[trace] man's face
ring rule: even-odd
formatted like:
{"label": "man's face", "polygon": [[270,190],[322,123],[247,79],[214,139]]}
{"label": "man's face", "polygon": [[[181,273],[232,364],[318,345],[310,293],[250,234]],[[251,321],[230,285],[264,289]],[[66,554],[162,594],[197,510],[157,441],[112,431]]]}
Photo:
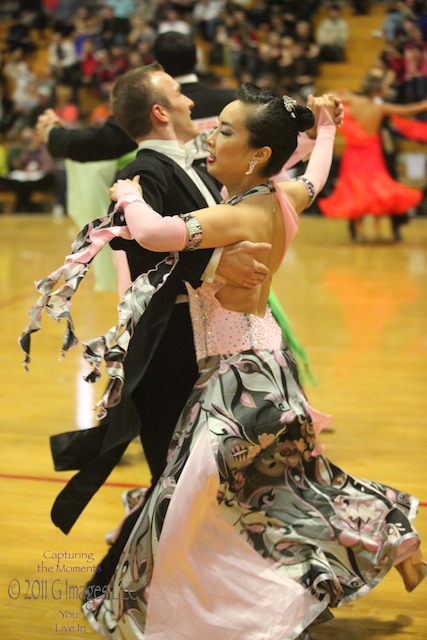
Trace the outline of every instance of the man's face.
{"label": "man's face", "polygon": [[185,143],[197,136],[198,132],[195,125],[191,120],[191,110],[194,105],[193,101],[181,93],[181,89],[180,84],[173,79],[170,75],[160,71],[153,74],[152,81],[155,86],[164,93],[170,103],[171,107],[167,109],[173,127],[177,138],[181,143]]}

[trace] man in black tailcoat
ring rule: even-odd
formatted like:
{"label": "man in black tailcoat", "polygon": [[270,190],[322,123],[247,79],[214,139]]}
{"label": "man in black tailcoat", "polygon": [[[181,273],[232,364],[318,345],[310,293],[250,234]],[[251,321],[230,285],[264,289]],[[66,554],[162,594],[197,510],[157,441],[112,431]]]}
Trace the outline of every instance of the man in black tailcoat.
{"label": "man in black tailcoat", "polygon": [[[52,509],[52,519],[64,532],[68,532],[81,512],[118,462],[132,439],[140,435],[154,484],[164,469],[167,449],[178,416],[197,378],[197,370],[186,291],[181,278],[197,286],[204,274],[213,254],[212,250],[183,253],[174,274],[154,297],[135,330],[125,362],[125,383],[120,404],[110,409],[106,418],[97,428],[52,437],[52,449],[57,469],[80,469],[59,495]],[[113,114],[140,147],[136,158],[121,173],[120,178],[132,178],[138,174],[147,201],[154,209],[168,215],[186,212],[219,202],[220,196],[217,187],[204,170],[187,166],[187,152],[183,144],[198,134],[191,120],[192,101],[181,93],[180,86],[172,77],[160,70],[151,67],[134,70],[119,79],[120,87],[112,95]],[[164,256],[143,249],[134,241],[113,240],[112,247],[126,250],[132,279],[151,268]],[[90,587],[101,587],[109,581],[121,551],[138,514],[128,516],[119,538],[110,549]],[[256,271],[249,271],[247,285],[264,280],[268,273],[262,264]],[[229,280],[233,278],[234,263],[230,272],[224,272],[224,263],[217,270]],[[239,248],[228,248],[229,254],[239,254]]]}

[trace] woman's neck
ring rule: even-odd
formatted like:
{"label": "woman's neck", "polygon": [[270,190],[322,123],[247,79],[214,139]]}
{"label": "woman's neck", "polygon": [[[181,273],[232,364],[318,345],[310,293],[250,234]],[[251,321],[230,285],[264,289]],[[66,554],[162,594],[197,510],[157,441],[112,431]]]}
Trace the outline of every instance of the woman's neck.
{"label": "woman's neck", "polygon": [[270,179],[264,179],[263,181],[248,187],[231,196],[227,197],[224,202],[227,204],[231,204],[233,205],[237,204],[247,197],[255,195],[263,195],[275,192],[275,188]]}
{"label": "woman's neck", "polygon": [[225,184],[228,192],[229,198],[233,197],[243,192],[268,180],[268,178],[262,177],[256,175],[246,179],[244,179],[238,183],[232,185],[230,184]]}

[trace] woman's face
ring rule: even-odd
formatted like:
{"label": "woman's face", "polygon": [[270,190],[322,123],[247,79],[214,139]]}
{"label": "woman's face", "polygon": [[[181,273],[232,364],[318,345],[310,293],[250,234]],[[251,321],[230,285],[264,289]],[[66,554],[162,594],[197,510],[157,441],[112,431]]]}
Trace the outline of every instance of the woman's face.
{"label": "woman's face", "polygon": [[237,100],[227,105],[220,114],[218,126],[207,139],[209,155],[207,162],[209,173],[223,183],[231,182],[235,177],[242,179],[249,166],[249,161],[253,158],[255,150],[248,145],[249,132],[244,124],[245,118],[249,107]]}

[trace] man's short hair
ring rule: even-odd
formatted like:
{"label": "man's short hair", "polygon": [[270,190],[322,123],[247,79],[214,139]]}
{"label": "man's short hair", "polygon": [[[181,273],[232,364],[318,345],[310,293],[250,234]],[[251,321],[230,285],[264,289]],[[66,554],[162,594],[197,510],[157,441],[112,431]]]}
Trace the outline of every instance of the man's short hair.
{"label": "man's short hair", "polygon": [[162,66],[157,63],[131,70],[119,77],[115,82],[112,89],[110,99],[112,113],[118,123],[133,141],[144,137],[149,134],[152,129],[152,125],[150,116],[152,108],[156,103],[168,108],[172,107],[165,93],[153,84],[151,79],[154,72],[163,71]]}

